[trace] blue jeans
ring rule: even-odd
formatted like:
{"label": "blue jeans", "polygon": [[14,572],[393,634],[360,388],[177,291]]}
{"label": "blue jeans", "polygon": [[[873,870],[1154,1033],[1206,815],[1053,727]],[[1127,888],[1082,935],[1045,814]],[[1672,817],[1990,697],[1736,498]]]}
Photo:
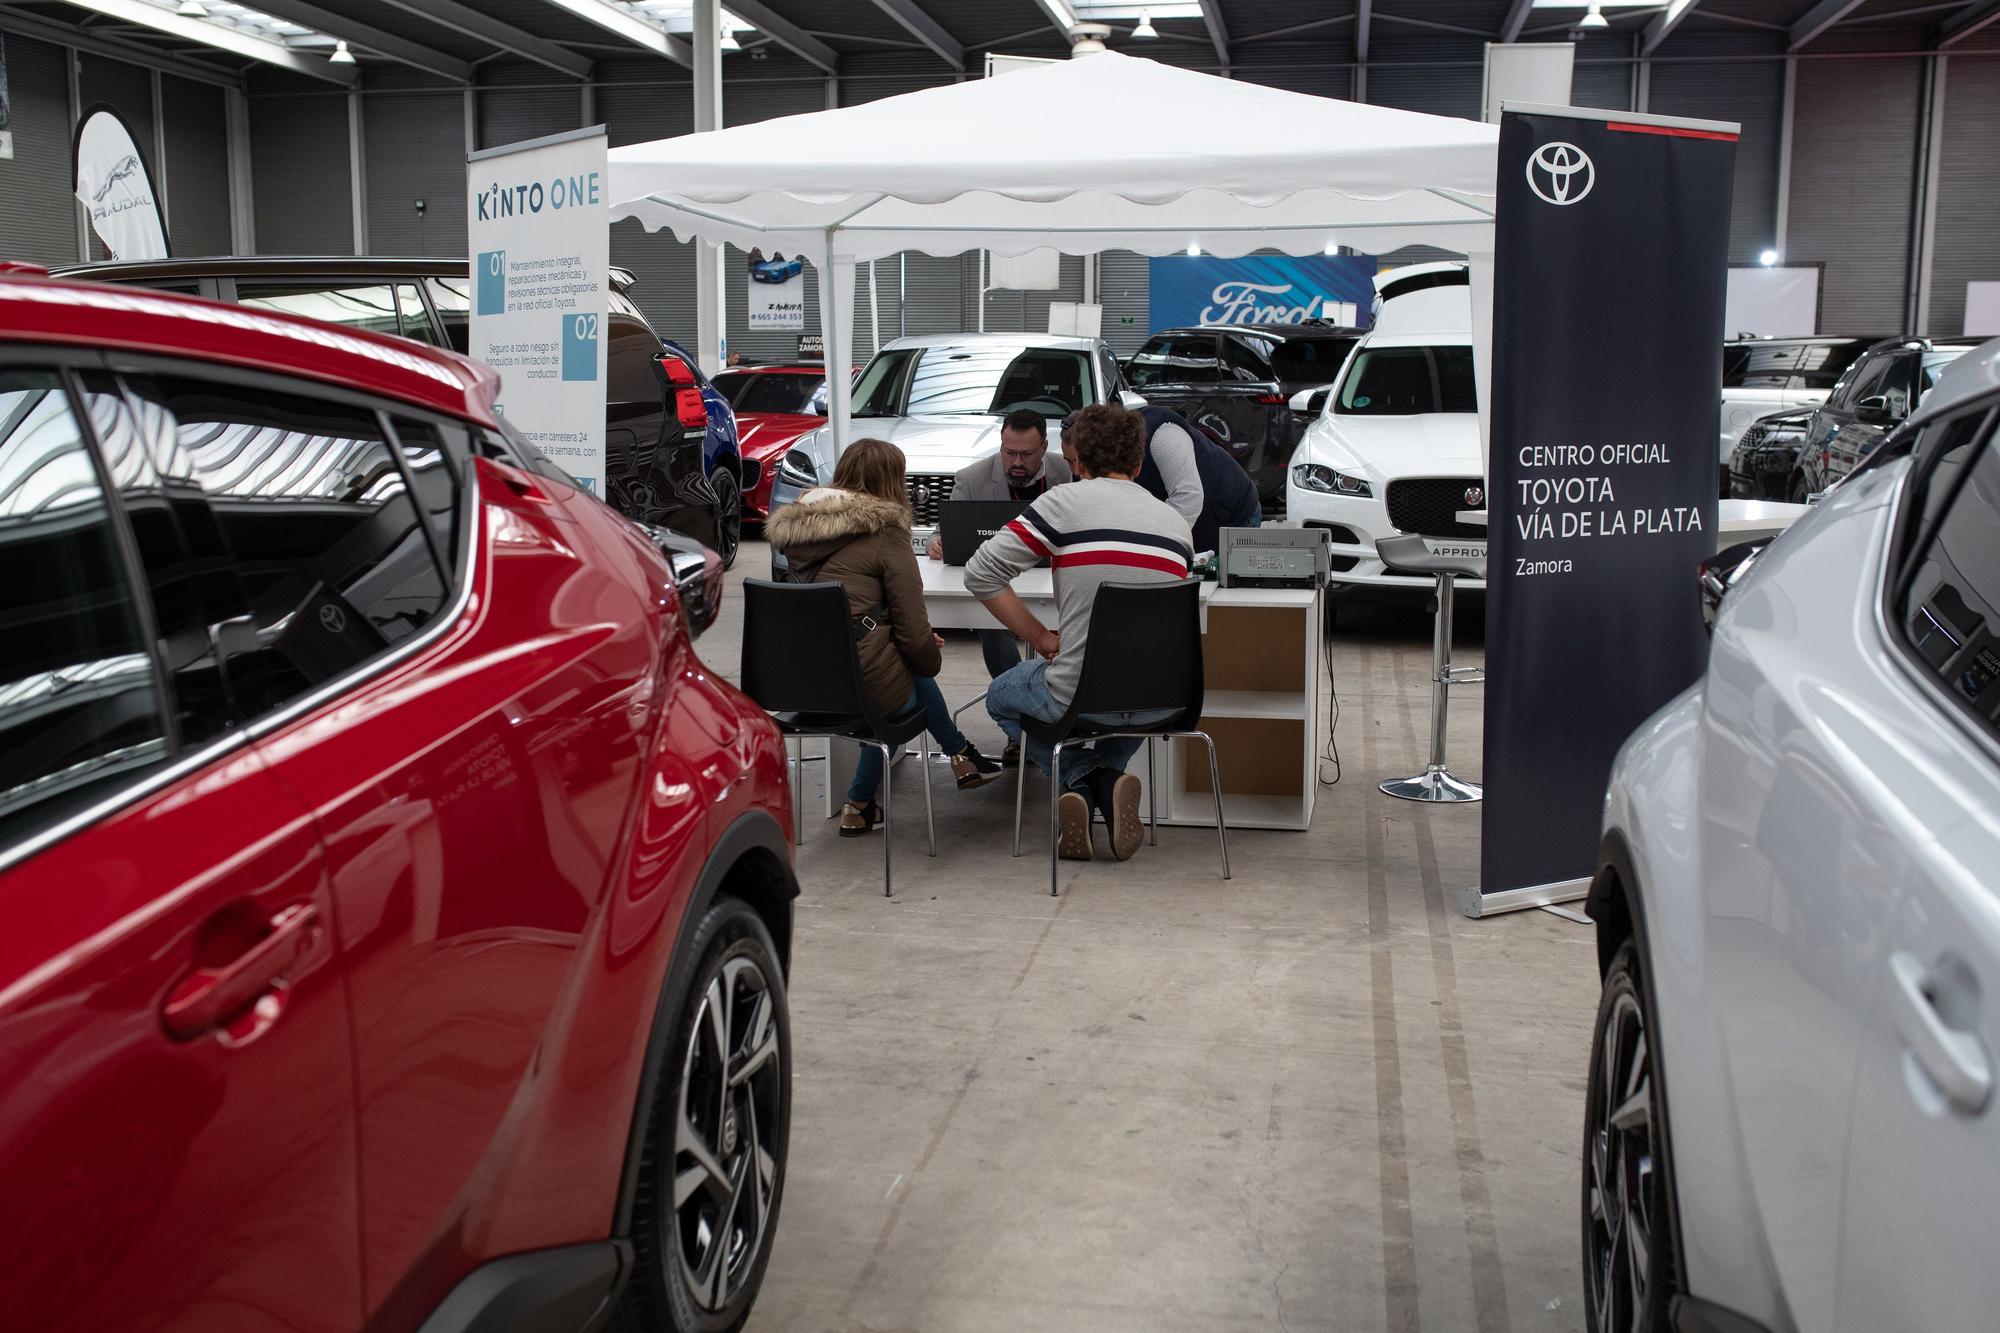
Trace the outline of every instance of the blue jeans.
{"label": "blue jeans", "polygon": [[[945,755],[955,755],[965,748],[967,740],[953,725],[950,710],[934,678],[917,677],[904,708],[921,701],[927,717],[927,728]],[[884,759],[880,750],[863,745],[847,796],[848,801],[858,806],[864,806],[873,801],[881,783]]]}
{"label": "blue jeans", "polygon": [[985,665],[990,677],[996,679],[1022,662],[1019,643],[1011,632],[1004,629],[981,629],[977,633]]}
{"label": "blue jeans", "polygon": [[[994,680],[987,696],[987,711],[1011,742],[1024,742],[1020,719],[1026,717],[1045,722],[1060,720],[1068,708],[1051,695],[1046,684],[1047,661],[1038,658],[1018,664]],[[1079,789],[1089,774],[1103,766],[1120,773],[1144,742],[1143,738],[1107,738],[1089,744],[1065,745],[1063,760],[1062,783],[1066,788]],[[1105,726],[1145,726],[1173,717],[1175,709],[1133,711],[1084,715],[1083,721]],[[1024,743],[1024,753],[1045,773],[1050,771],[1052,750],[1030,739]]]}

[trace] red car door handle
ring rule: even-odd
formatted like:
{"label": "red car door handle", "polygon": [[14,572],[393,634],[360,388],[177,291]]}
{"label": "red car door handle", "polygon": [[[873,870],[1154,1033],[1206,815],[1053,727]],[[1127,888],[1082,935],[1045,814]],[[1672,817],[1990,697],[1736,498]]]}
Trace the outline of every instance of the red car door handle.
{"label": "red car door handle", "polygon": [[322,928],[317,907],[309,902],[287,906],[270,919],[268,932],[234,959],[218,965],[199,967],[184,976],[170,991],[162,1006],[162,1020],[168,1032],[179,1039],[192,1039],[218,1027],[256,1003],[267,991],[286,982],[318,941]]}

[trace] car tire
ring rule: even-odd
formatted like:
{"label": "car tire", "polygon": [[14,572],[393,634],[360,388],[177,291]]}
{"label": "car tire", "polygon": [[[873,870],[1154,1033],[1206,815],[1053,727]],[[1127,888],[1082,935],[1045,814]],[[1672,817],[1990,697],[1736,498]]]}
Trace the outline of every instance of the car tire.
{"label": "car tire", "polygon": [[621,1329],[670,1329],[677,1333],[724,1333],[741,1328],[749,1314],[769,1262],[785,1181],[791,1095],[790,1025],[784,978],[771,937],[757,912],[739,898],[718,897],[695,929],[681,957],[698,960],[690,967],[677,965],[669,980],[672,1034],[664,1049],[634,1208],[635,1268],[626,1289]]}
{"label": "car tire", "polygon": [[1636,943],[1629,939],[1618,949],[1606,973],[1592,1041],[1582,1162],[1582,1238],[1587,1326],[1594,1333],[1665,1333],[1676,1282],[1677,1217],[1668,1177],[1663,1097],[1656,1070],[1650,1003]]}
{"label": "car tire", "polygon": [[1809,491],[1805,478],[1802,473],[1793,475],[1787,489],[1787,499],[1793,504],[1803,504],[1807,502]]}
{"label": "car tire", "polygon": [[717,498],[718,553],[725,569],[732,568],[740,549],[743,520],[743,499],[740,479],[735,470],[739,466],[732,458],[719,459],[709,479]]}

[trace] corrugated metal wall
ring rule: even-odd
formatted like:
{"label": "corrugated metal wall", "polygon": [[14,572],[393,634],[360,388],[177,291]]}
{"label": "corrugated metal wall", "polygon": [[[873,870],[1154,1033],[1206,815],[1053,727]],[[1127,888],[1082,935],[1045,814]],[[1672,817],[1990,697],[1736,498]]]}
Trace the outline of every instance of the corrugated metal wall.
{"label": "corrugated metal wall", "polygon": [[257,251],[266,254],[328,255],[353,253],[350,190],[348,113],[345,94],[323,92],[325,84],[299,76],[261,72],[251,80],[250,140]]}
{"label": "corrugated metal wall", "polygon": [[1946,64],[1944,133],[1937,207],[1929,331],[1942,336],[1962,333],[1967,281],[2000,281],[2000,198],[2000,59],[1954,59]]}
{"label": "corrugated metal wall", "polygon": [[1803,60],[1798,63],[1795,90],[1795,127],[1786,260],[1795,263],[1823,263],[1821,331],[1830,332],[1899,332],[1904,325],[1919,104],[1922,76],[1920,60],[1878,59]]}
{"label": "corrugated metal wall", "polygon": [[1736,151],[1729,257],[1732,262],[1752,262],[1775,241],[1775,212],[1783,96],[1783,63],[1775,59],[1752,61],[1742,57],[1780,55],[1784,41],[1779,35],[1753,32],[1743,35],[1698,33],[1674,39],[1675,59],[1651,63],[1649,113],[1734,122],[1742,127]]}
{"label": "corrugated metal wall", "polygon": [[397,69],[374,75],[370,85],[379,90],[362,99],[363,144],[365,157],[366,249],[375,255],[464,256],[467,252],[466,142],[463,92],[415,70]]}
{"label": "corrugated metal wall", "polygon": [[169,201],[171,250],[177,256],[227,255],[232,250],[227,134],[226,92],[220,87],[164,74],[161,81],[161,102],[166,144],[166,191]]}
{"label": "corrugated metal wall", "polygon": [[[70,263],[77,259],[76,207],[71,200],[71,119],[68,101],[67,51],[63,48],[5,33],[6,55],[10,92],[10,122],[15,148],[13,159],[0,162],[0,257],[44,264]],[[4,17],[0,17],[0,34],[5,32]]]}
{"label": "corrugated metal wall", "polygon": [[537,138],[582,126],[582,97],[580,88],[546,67],[529,61],[493,61],[479,67],[476,100],[476,141],[480,149]]}

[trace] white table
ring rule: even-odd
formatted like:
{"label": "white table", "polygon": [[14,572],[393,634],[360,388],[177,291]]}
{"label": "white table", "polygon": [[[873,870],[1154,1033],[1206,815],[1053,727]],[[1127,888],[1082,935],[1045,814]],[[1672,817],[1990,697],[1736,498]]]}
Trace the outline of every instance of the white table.
{"label": "white table", "polygon": [[[1724,499],[1718,502],[1717,550],[1743,542],[1778,535],[1808,511],[1808,505],[1772,501]],[[1459,523],[1483,527],[1487,525],[1488,510],[1459,510],[1454,516]]]}
{"label": "white table", "polygon": [[[927,614],[933,629],[998,629],[1000,623],[966,590],[963,567],[919,557]],[[1037,568],[1026,571],[1012,582],[1014,591],[1043,624],[1054,628],[1059,623],[1051,569]],[[1202,629],[1206,631],[1207,607],[1219,590],[1217,584],[1204,582],[1201,586]]]}

